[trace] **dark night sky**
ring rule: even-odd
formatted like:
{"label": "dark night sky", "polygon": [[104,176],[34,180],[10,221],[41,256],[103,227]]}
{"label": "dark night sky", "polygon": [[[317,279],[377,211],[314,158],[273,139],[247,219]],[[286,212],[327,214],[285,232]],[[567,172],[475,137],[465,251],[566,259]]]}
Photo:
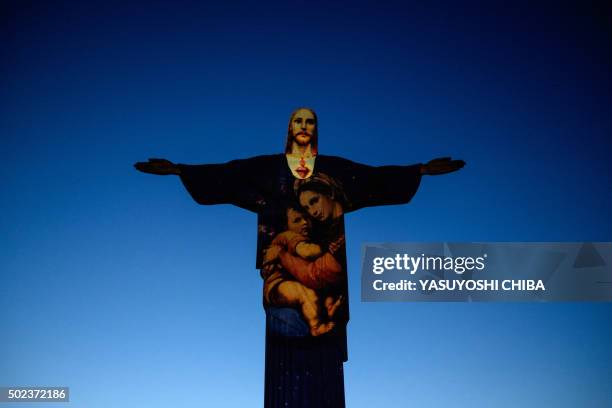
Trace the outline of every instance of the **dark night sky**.
{"label": "dark night sky", "polygon": [[230,206],[201,207],[192,202],[177,179],[148,176],[132,170],[132,162],[161,156],[183,163],[210,163],[283,151],[287,117],[296,106],[312,106],[320,117],[320,151],[369,164],[410,164],[449,154],[467,161],[466,169],[451,175],[426,179],[410,205],[362,210],[347,217],[347,228],[352,320],[349,326],[349,357],[345,378],[348,406],[604,407],[612,394],[611,304],[461,304],[361,303],[358,273],[361,243],[392,241],[612,241],[611,118],[612,19],[609,6],[584,4],[568,6],[466,5],[354,2],[330,5],[298,1],[275,4],[259,2],[163,2],[83,4],[79,2],[2,2],[0,26],[0,122],[3,192],[0,202],[0,385],[70,385],[73,407],[258,406],[263,400],[264,321],[259,274],[254,268],[256,216]]}

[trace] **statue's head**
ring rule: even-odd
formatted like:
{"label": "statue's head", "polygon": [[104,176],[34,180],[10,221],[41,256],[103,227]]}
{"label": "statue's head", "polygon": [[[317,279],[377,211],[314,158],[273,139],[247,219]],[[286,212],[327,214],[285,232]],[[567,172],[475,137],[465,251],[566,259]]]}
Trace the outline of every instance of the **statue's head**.
{"label": "statue's head", "polygon": [[318,147],[318,123],[316,114],[312,109],[303,107],[295,110],[291,114],[288,126],[288,132],[285,153],[291,153],[294,141],[298,146],[303,147],[310,145],[312,154],[316,155]]}

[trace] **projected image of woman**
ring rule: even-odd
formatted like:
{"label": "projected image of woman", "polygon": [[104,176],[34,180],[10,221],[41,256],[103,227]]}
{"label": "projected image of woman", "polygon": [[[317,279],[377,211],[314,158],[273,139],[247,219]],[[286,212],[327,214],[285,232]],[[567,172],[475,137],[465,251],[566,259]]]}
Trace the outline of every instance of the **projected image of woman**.
{"label": "projected image of woman", "polygon": [[[323,334],[334,328],[334,320],[344,320],[347,315],[339,312],[347,297],[346,271],[342,267],[345,258],[344,237],[342,220],[343,210],[346,200],[339,183],[327,175],[319,173],[307,179],[296,181],[294,185],[296,196],[301,206],[301,210],[291,209],[287,210],[289,227],[302,228],[300,236],[289,230],[276,238],[266,253],[266,263],[270,265],[276,261],[283,272],[277,271],[267,278],[264,293],[270,305],[283,306],[300,299],[303,312],[305,302],[310,310],[310,315],[303,313],[310,328],[313,335]],[[301,222],[295,227],[295,220]],[[311,318],[315,312],[317,319]]]}

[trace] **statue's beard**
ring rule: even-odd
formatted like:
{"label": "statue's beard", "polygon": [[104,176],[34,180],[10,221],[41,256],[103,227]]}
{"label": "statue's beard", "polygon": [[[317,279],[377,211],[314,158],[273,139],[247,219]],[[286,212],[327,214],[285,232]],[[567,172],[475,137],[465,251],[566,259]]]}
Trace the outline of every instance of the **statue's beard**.
{"label": "statue's beard", "polygon": [[[313,136],[310,134],[306,132],[298,132],[294,137],[294,142],[300,146],[307,146],[311,143],[312,139]],[[303,140],[298,136],[303,135],[309,136],[307,140]]]}

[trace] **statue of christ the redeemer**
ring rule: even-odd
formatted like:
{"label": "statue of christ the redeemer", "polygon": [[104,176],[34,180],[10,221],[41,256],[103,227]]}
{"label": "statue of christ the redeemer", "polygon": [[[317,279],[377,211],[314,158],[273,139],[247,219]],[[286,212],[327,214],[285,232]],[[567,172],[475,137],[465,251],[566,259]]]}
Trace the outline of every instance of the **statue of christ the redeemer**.
{"label": "statue of christ the redeemer", "polygon": [[193,199],[200,204],[233,204],[258,214],[257,266],[263,279],[263,302],[266,315],[265,407],[344,407],[343,362],[347,360],[346,327],[349,318],[346,258],[343,214],[365,207],[407,203],[414,196],[423,175],[437,175],[456,171],[464,166],[464,161],[447,158],[434,159],[425,164],[374,167],[353,162],[343,158],[318,154],[318,126],[315,111],[302,107],[292,113],[289,122],[285,153],[231,161],[223,164],[188,165],[176,164],[164,159],[152,159],[134,164],[137,170],[158,175],[178,175]]}

